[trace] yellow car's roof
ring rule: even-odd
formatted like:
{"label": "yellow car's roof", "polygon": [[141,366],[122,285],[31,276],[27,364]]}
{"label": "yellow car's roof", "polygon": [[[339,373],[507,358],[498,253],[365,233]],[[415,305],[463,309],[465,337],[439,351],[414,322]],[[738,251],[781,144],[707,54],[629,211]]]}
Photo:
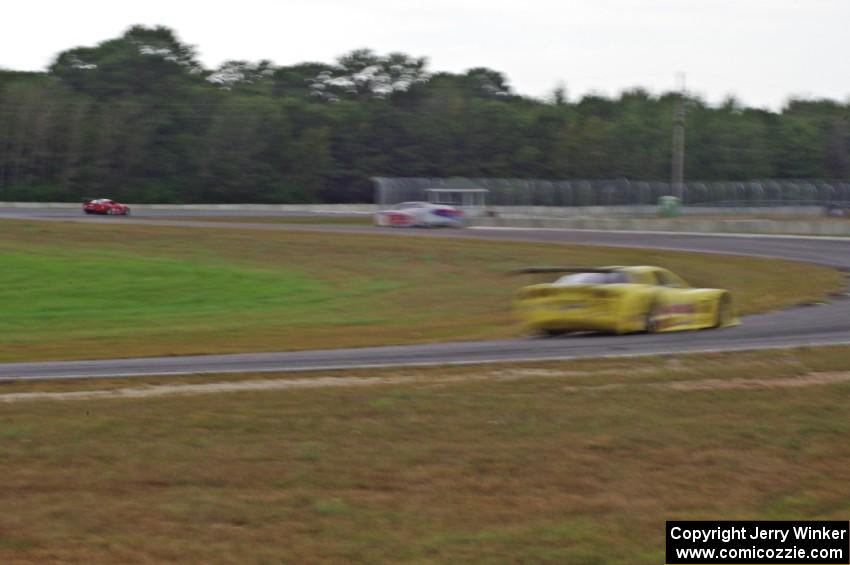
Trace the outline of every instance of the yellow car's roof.
{"label": "yellow car's roof", "polygon": [[554,273],[581,273],[604,272],[614,272],[621,271],[645,273],[660,270],[667,270],[662,268],[653,266],[613,266],[591,267],[530,267],[513,271],[514,274],[531,274]]}

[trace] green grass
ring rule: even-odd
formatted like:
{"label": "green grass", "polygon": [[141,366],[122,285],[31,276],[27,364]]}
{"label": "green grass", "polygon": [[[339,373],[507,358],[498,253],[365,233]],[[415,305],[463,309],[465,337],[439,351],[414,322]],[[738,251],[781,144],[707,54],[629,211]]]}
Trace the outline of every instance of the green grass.
{"label": "green grass", "polygon": [[8,361],[285,350],[501,338],[519,335],[510,308],[513,291],[526,281],[506,276],[506,271],[531,264],[655,264],[671,268],[696,286],[730,288],[744,314],[816,300],[844,284],[836,271],[790,262],[655,251],[462,240],[429,240],[404,237],[153,226],[2,222],[0,228],[0,361]]}
{"label": "green grass", "polygon": [[[850,421],[845,415],[850,396],[850,347],[728,354],[714,354],[508,366],[404,370],[415,384],[251,392],[132,400],[32,401],[3,404],[0,413],[0,505],[11,510],[0,514],[0,562],[41,563],[143,562],[432,563],[598,563],[632,565],[663,563],[665,519],[846,519],[850,511]],[[830,384],[788,385],[789,380],[827,372],[845,377]],[[396,370],[346,372],[350,376],[399,376]],[[739,382],[759,382],[751,388],[722,388]]]}
{"label": "green grass", "polygon": [[[12,252],[3,253],[3,264],[8,273],[3,279],[3,284],[17,289],[12,314],[0,321],[0,332],[30,332],[49,325],[52,332],[72,331],[82,318],[89,317],[97,321],[99,328],[119,329],[127,325],[136,326],[170,319],[177,323],[241,311],[249,315],[285,305],[292,310],[302,309],[310,304],[326,300],[330,290],[304,276],[281,269],[273,272],[208,262],[193,262],[153,257],[129,257],[108,250],[93,256],[56,252],[47,260],[42,256]],[[15,306],[23,310],[23,315],[15,316]],[[62,281],[62,288],[57,290],[57,281]]]}

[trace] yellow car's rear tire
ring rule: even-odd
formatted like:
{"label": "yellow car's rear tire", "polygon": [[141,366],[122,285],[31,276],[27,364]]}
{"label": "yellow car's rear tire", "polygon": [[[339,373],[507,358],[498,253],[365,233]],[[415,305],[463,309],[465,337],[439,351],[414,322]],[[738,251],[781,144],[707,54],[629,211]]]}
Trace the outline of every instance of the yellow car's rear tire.
{"label": "yellow car's rear tire", "polygon": [[558,337],[568,333],[566,330],[550,329],[545,329],[540,332],[541,335],[545,337]]}
{"label": "yellow car's rear tire", "polygon": [[658,323],[659,307],[654,303],[649,306],[645,315],[645,324],[644,329],[645,333],[656,333],[661,329]]}

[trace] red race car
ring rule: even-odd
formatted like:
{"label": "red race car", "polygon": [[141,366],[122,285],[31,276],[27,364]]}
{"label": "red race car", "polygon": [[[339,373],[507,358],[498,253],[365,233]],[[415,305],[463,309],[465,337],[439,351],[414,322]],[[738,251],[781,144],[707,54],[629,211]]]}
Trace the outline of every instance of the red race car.
{"label": "red race car", "polygon": [[121,215],[128,216],[130,215],[130,207],[126,205],[115,202],[109,199],[94,199],[83,204],[83,211],[87,214]]}

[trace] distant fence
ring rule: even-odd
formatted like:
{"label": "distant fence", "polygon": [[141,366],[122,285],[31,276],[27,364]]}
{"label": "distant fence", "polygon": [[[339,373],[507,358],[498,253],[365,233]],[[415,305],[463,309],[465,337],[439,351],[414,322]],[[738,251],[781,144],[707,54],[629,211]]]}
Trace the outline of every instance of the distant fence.
{"label": "distant fence", "polygon": [[[487,204],[494,206],[610,206],[645,205],[656,204],[661,196],[673,195],[673,187],[669,182],[634,181],[623,178],[610,180],[539,180],[483,178],[431,178],[377,177],[372,179],[375,185],[375,204],[388,205],[406,201],[425,200],[425,188],[488,188]],[[839,180],[771,179],[767,180],[717,182],[687,182],[682,189],[683,204],[694,206],[707,205],[716,206],[822,206],[832,203],[850,203],[850,182]]]}

